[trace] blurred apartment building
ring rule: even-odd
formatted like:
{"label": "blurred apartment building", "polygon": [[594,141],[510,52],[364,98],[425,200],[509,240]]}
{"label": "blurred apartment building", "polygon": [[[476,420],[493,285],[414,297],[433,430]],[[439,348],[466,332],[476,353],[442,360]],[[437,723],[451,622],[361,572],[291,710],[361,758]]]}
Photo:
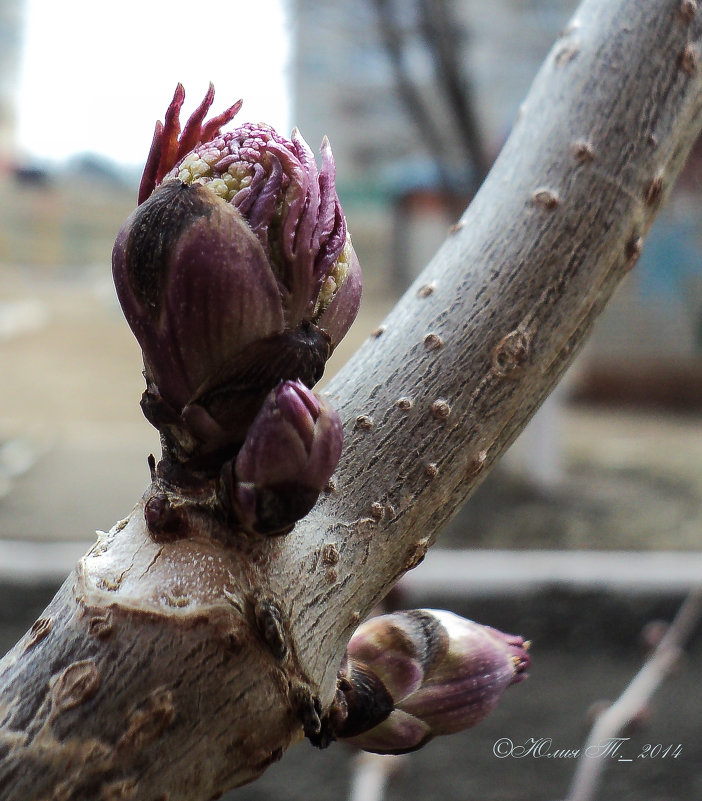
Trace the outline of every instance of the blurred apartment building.
{"label": "blurred apartment building", "polygon": [[[428,43],[426,18],[437,5],[448,10],[450,40],[445,46],[454,52],[464,91],[470,98],[484,164],[489,165],[503,143],[536,71],[576,5],[578,0],[494,0],[487,6],[480,0],[291,0],[294,24],[293,75],[295,121],[313,147],[326,133],[332,144],[337,164],[339,192],[361,249],[367,236],[370,272],[390,273],[391,290],[403,288],[428,261],[480,182],[479,166],[468,161],[464,140],[438,74],[442,68]],[[398,68],[405,76],[434,133],[421,134],[421,122],[398,91]],[[457,196],[457,202],[446,202],[447,175]]]}
{"label": "blurred apartment building", "polygon": [[[446,169],[466,189],[464,200],[469,201],[472,176],[454,119],[437,79],[437,54],[428,45],[420,8],[432,7],[432,0],[291,0],[294,35],[293,60],[294,120],[313,147],[328,134],[336,157],[340,194],[371,290],[397,292],[416,276],[435,251],[463,206],[445,202],[435,152],[431,154],[417,121],[401,98],[383,18],[391,18],[395,45],[401,50],[402,68],[441,139],[439,150]],[[579,390],[589,396],[700,408],[702,397],[702,158],[692,159],[685,175],[648,238],[642,258],[601,319],[581,361]],[[488,160],[495,157],[543,59],[574,12],[578,0],[494,0],[488,6],[480,0],[444,0],[453,21],[451,35],[467,90],[471,95],[481,141]]]}
{"label": "blurred apartment building", "polygon": [[[379,7],[385,7],[398,37],[407,73],[447,141],[446,159],[450,164],[457,157],[454,127],[436,84],[434,63],[421,31],[420,0],[400,2],[390,0],[291,0],[294,11],[294,96],[296,121],[312,143],[327,134],[333,145],[343,191],[352,202],[358,197],[365,203],[394,190],[409,161],[419,181],[429,182],[434,174],[427,151],[396,91],[396,80],[381,30]],[[483,138],[494,153],[500,146],[537,69],[577,4],[576,0],[492,0],[487,14],[483,0],[445,0],[456,26],[453,32],[464,73],[478,108]]]}

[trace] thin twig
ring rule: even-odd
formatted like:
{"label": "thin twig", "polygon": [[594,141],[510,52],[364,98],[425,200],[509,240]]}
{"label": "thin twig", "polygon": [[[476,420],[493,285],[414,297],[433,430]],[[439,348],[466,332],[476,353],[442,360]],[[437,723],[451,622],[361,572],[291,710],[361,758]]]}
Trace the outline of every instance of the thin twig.
{"label": "thin twig", "polygon": [[388,0],[375,0],[381,37],[393,70],[397,93],[407,113],[416,126],[422,141],[435,162],[439,175],[439,180],[443,189],[450,195],[455,193],[455,181],[445,163],[445,145],[440,124],[435,121],[421,97],[421,93],[409,75],[404,54],[402,39]]}
{"label": "thin twig", "polygon": [[465,163],[471,163],[475,171],[472,180],[475,189],[480,186],[489,169],[489,161],[482,135],[479,117],[475,105],[474,94],[467,75],[462,68],[461,43],[458,34],[458,24],[454,16],[453,4],[449,4],[448,0],[420,0],[419,7],[421,17],[420,24],[427,46],[433,57],[437,84],[440,90],[445,96],[454,119],[463,150]]}
{"label": "thin twig", "polygon": [[598,717],[582,750],[566,801],[591,801],[594,797],[606,760],[587,757],[591,749],[618,735],[628,723],[632,721],[653,695],[675,664],[685,643],[694,631],[702,615],[702,587],[697,587],[690,592],[655,650],[618,699]]}

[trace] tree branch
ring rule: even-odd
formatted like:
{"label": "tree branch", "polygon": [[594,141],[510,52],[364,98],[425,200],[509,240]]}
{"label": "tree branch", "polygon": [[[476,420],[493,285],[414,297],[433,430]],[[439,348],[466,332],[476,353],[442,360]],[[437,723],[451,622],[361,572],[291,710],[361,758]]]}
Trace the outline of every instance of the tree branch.
{"label": "tree branch", "polygon": [[137,799],[148,801],[207,799],[257,776],[305,731],[314,732],[332,699],[338,667],[351,632],[405,571],[417,565],[442,526],[516,436],[566,368],[619,280],[633,267],[650,224],[702,124],[702,81],[697,65],[702,16],[689,0],[585,0],[537,76],[508,142],[477,197],[431,264],[388,318],[380,334],[370,338],[327,388],[345,424],[346,448],[330,491],[288,537],[223,543],[231,539],[203,505],[186,507],[190,538],[156,545],[146,531],[141,503],[85,556],[40,620],[0,664],[0,795],[5,799]]}
{"label": "tree branch", "polygon": [[436,74],[437,85],[446,98],[450,111],[454,118],[461,145],[467,161],[472,164],[475,177],[475,186],[481,184],[489,169],[489,161],[483,139],[473,97],[473,90],[463,73],[461,62],[459,30],[452,7],[447,0],[420,0],[419,7],[421,18],[420,26],[424,33],[424,38],[433,56]]}
{"label": "tree branch", "polygon": [[402,40],[396,24],[393,18],[391,4],[386,0],[375,0],[379,30],[384,47],[389,57],[394,76],[397,93],[410,119],[416,126],[424,145],[436,164],[442,188],[450,195],[456,193],[456,182],[447,168],[441,127],[430,115],[418,89],[411,80],[403,53]]}
{"label": "tree branch", "polygon": [[606,764],[605,760],[594,758],[606,741],[617,736],[642,710],[677,662],[686,642],[694,632],[702,615],[702,587],[697,587],[690,592],[655,650],[618,699],[598,717],[582,750],[566,801],[590,801],[594,798],[599,780]]}

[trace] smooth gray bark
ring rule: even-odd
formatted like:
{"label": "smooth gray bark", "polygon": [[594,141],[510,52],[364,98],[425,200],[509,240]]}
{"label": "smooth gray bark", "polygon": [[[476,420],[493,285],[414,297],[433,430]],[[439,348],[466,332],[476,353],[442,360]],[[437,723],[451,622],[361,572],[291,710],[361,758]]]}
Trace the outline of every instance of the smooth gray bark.
{"label": "smooth gray bark", "polygon": [[141,505],[95,545],[37,623],[0,665],[0,796],[6,801],[89,799],[159,801],[208,799],[257,775],[315,722],[315,698],[325,710],[332,699],[338,667],[351,631],[406,570],[416,566],[442,526],[516,436],[569,364],[617,283],[635,264],[647,231],[702,124],[702,82],[698,66],[702,15],[692,0],[585,0],[540,70],[508,142],[483,187],[430,265],[378,330],[327,388],[345,423],[346,448],[330,491],[288,537],[225,546],[216,540],[218,524],[204,513],[190,512],[191,539],[157,545],[146,534]]}

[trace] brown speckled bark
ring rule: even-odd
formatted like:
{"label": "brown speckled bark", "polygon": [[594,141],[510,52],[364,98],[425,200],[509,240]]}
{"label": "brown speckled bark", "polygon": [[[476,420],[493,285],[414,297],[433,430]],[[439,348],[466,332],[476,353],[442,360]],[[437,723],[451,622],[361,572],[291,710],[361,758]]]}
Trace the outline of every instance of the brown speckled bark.
{"label": "brown speckled bark", "polygon": [[319,708],[329,707],[339,662],[351,631],[402,574],[419,562],[441,526],[518,433],[566,367],[617,283],[635,264],[648,228],[702,124],[702,81],[699,65],[702,12],[692,0],[586,0],[551,52],[528,97],[513,132],[486,183],[437,256],[380,329],[334,379],[328,390],[345,423],[346,447],[332,486],[310,515],[287,537],[226,548],[211,538],[218,526],[202,512],[189,518],[193,540],[156,544],[145,533],[142,505],[95,545],[34,627],[0,665],[0,796],[5,801],[116,801],[197,801],[254,778],[306,729],[315,729]]}

